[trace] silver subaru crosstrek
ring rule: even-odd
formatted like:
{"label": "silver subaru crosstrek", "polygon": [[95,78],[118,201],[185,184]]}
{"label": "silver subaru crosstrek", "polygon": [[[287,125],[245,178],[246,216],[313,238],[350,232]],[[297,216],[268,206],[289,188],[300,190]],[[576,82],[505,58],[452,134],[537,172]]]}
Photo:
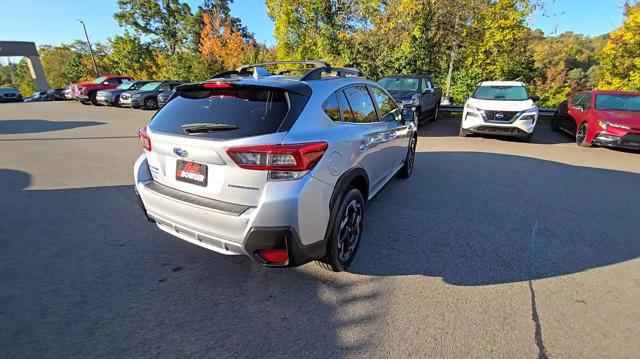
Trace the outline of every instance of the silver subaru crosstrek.
{"label": "silver subaru crosstrek", "polygon": [[357,70],[349,68],[334,68],[322,62],[301,62],[297,64],[313,67],[300,76],[270,74],[265,66],[282,66],[290,61],[245,66],[220,74],[208,81],[180,86],[170,100],[139,133],[144,150],[134,166],[135,189],[146,216],[162,230],[186,241],[225,255],[246,255],[269,267],[297,266],[318,259],[334,271],[344,271],[352,262],[363,232],[366,203],[398,172],[404,179],[412,175],[417,138],[413,112],[402,109],[384,89],[374,82],[361,78]]}

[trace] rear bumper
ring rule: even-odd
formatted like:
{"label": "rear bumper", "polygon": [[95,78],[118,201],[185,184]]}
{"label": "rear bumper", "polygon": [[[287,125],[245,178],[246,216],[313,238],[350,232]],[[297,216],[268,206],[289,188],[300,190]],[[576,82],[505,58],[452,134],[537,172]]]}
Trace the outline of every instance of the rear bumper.
{"label": "rear bumper", "polygon": [[[265,264],[255,252],[260,249],[270,248],[278,241],[285,241],[289,256],[288,266],[296,266],[324,257],[326,248],[325,233],[329,215],[328,200],[324,211],[320,209],[321,205],[314,203],[323,198],[330,198],[331,192],[329,186],[310,177],[298,181],[275,183],[277,187],[269,191],[269,200],[263,198],[257,207],[245,206],[215,201],[175,190],[164,191],[153,182],[144,153],[136,162],[134,170],[136,192],[140,201],[140,205],[148,219],[160,229],[178,238],[224,255],[245,255],[260,263]],[[319,194],[324,195],[313,202],[313,209],[299,197],[305,195],[314,197]]]}

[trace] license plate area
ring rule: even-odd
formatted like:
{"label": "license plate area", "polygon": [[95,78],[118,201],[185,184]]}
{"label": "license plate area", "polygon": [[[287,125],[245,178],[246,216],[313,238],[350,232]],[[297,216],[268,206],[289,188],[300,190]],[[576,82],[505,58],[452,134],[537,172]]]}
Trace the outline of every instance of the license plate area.
{"label": "license plate area", "polygon": [[179,181],[201,186],[207,186],[207,178],[208,176],[207,165],[194,162],[187,161],[181,160],[177,160],[176,165],[176,180]]}

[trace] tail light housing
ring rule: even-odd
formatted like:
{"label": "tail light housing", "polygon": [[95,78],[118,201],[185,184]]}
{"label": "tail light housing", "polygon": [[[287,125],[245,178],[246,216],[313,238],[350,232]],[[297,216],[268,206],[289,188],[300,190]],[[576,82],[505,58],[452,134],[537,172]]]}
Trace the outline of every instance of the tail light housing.
{"label": "tail light housing", "polygon": [[250,170],[269,171],[269,178],[273,180],[290,180],[297,179],[303,176],[314,167],[317,162],[322,158],[328,146],[327,142],[315,142],[311,143],[280,145],[264,145],[240,147],[236,147],[227,149],[227,153],[239,167]]}
{"label": "tail light housing", "polygon": [[147,151],[151,151],[152,147],[150,138],[147,131],[147,127],[144,127],[138,130],[138,136],[142,145],[143,149]]}

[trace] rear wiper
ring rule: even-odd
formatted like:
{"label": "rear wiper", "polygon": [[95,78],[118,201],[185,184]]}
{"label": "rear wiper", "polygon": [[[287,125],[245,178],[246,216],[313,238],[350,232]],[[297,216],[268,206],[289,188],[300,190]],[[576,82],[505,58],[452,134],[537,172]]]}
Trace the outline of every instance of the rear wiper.
{"label": "rear wiper", "polygon": [[190,124],[186,124],[181,126],[182,128],[187,134],[204,133],[219,131],[223,131],[234,130],[239,129],[239,127],[235,125],[231,124],[215,123],[194,123]]}

